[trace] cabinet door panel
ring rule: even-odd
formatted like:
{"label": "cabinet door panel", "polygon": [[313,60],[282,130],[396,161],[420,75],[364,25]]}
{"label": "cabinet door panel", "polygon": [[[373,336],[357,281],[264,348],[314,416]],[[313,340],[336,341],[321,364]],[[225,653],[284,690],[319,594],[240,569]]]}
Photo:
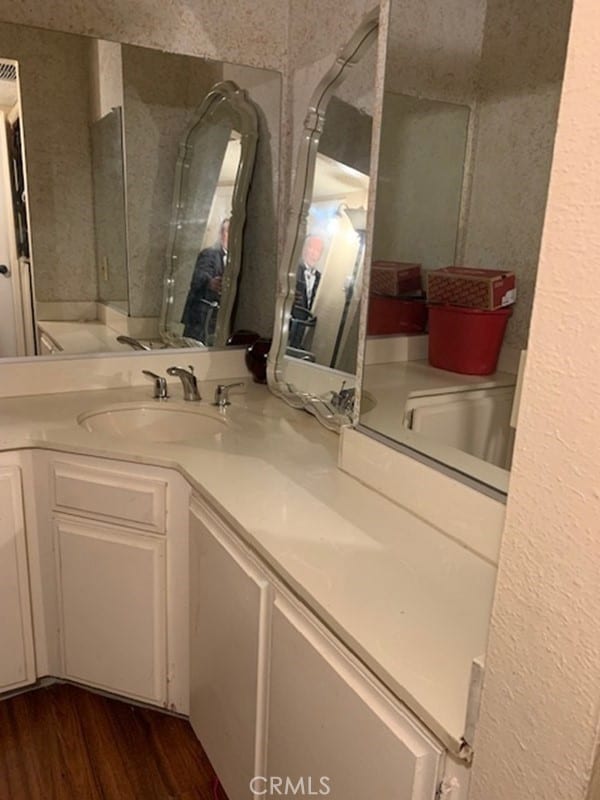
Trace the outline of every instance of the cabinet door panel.
{"label": "cabinet door panel", "polygon": [[0,467],[0,691],[6,691],[35,681],[35,667],[25,532],[22,502],[20,469],[16,466]]}
{"label": "cabinet door panel", "polygon": [[56,547],[58,562],[63,669],[65,677],[154,704],[164,704],[166,700],[166,624],[165,541],[145,535],[138,535],[91,523],[58,519],[56,523]]}
{"label": "cabinet door panel", "polygon": [[325,778],[331,800],[363,800],[367,798],[384,798],[388,800],[433,800],[436,791],[441,749],[359,670],[354,665],[334,642],[313,625],[308,618],[282,597],[277,597],[272,622],[272,645],[267,756],[269,778],[288,778],[297,786],[299,779],[304,779],[304,790],[319,793]]}
{"label": "cabinet door panel", "polygon": [[255,774],[264,774],[264,718],[266,711],[266,667],[268,659],[268,638],[271,604],[271,589],[265,576],[247,558],[229,537],[208,521],[202,510],[192,505],[190,536],[191,650],[190,700],[192,725],[216,771],[230,800],[247,800],[252,797],[248,784]]}

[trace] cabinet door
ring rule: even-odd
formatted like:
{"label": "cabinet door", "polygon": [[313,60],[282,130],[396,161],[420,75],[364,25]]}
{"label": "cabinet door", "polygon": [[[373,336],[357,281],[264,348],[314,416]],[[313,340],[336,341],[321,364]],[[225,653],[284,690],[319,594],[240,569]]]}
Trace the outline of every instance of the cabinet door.
{"label": "cabinet door", "polygon": [[127,532],[104,525],[60,518],[55,521],[55,540],[58,563],[58,578],[63,674],[67,678],[150,703],[166,704],[166,623],[165,538]]}
{"label": "cabinet door", "polygon": [[230,800],[247,800],[253,796],[248,785],[255,774],[264,774],[264,726],[266,710],[266,684],[269,629],[272,593],[266,577],[249,559],[242,550],[204,509],[193,502],[190,521],[191,666],[190,681],[191,723],[210,759]]}
{"label": "cabinet door", "polygon": [[306,615],[284,598],[277,596],[272,621],[272,643],[267,756],[267,773],[271,782],[282,780],[281,793],[302,781],[304,793],[325,793],[332,800],[364,800],[369,797],[388,800],[433,800],[436,794],[442,749],[380,690],[364,671],[359,670],[335,641],[314,625]]}
{"label": "cabinet door", "polygon": [[35,669],[26,542],[22,502],[20,469],[16,466],[0,467],[0,693],[35,681]]}

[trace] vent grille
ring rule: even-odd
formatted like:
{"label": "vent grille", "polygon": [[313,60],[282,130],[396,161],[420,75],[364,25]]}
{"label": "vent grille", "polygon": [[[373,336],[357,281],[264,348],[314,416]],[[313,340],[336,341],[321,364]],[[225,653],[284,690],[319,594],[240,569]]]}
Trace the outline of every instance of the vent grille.
{"label": "vent grille", "polygon": [[4,62],[0,62],[0,80],[11,81],[16,81],[17,76],[16,67],[14,64]]}

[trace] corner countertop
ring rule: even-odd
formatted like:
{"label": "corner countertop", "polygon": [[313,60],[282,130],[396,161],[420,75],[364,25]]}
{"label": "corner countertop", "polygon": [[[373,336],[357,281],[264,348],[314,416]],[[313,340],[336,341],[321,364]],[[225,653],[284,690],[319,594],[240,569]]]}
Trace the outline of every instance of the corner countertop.
{"label": "corner countertop", "polygon": [[[472,659],[484,655],[496,573],[495,566],[412,514],[377,494],[337,468],[338,438],[308,414],[288,407],[265,388],[248,382],[242,389],[232,391],[225,432],[188,445],[135,442],[88,432],[76,423],[79,415],[119,404],[152,405],[147,387],[138,387],[0,399],[0,450],[42,448],[160,466],[178,470],[190,483],[270,565],[322,620],[453,753],[458,754],[464,732]],[[215,383],[203,382],[203,394],[209,398]],[[197,409],[219,413],[203,401]]]}

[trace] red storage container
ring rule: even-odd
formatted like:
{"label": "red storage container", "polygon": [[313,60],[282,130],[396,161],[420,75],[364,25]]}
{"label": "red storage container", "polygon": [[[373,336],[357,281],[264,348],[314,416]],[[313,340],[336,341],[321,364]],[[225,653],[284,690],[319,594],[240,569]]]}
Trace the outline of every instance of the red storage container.
{"label": "red storage container", "polygon": [[480,375],[487,375],[495,372],[508,320],[512,312],[511,308],[504,308],[491,311],[446,305],[429,305],[429,363],[435,367],[463,374]]}
{"label": "red storage container", "polygon": [[369,298],[369,309],[367,327],[367,335],[390,335],[404,333],[421,333],[426,329],[428,311],[426,301],[417,299],[405,299],[383,295],[371,294]]}

